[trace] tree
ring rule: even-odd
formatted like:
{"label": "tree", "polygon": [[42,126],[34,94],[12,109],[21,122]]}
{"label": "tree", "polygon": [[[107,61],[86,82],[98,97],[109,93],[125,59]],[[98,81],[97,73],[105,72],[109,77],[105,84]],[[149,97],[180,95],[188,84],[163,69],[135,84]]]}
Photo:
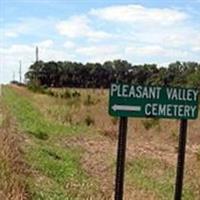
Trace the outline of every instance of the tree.
{"label": "tree", "polygon": [[102,88],[108,88],[112,82],[134,84],[151,85],[160,85],[183,86],[187,86],[200,88],[200,65],[195,62],[180,62],[178,61],[170,64],[168,68],[160,67],[159,69],[156,64],[133,65],[124,60],[115,60],[113,61],[107,61],[102,64],[98,63],[88,63],[84,64],[80,63],[67,61],[63,62],[57,62],[53,61],[47,62],[40,61],[36,62],[30,66],[29,70],[26,74],[26,78],[29,83],[33,83],[39,85],[51,87],[61,87]]}

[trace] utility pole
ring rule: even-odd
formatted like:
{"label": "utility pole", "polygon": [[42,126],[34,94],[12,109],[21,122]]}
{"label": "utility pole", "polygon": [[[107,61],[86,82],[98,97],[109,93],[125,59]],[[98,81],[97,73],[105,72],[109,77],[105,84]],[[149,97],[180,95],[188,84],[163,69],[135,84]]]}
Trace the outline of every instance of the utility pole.
{"label": "utility pole", "polygon": [[39,50],[37,45],[36,47],[36,62],[40,61],[39,60]]}
{"label": "utility pole", "polygon": [[[2,96],[2,84],[0,84],[0,96]],[[0,116],[1,116],[1,115],[0,114]]]}
{"label": "utility pole", "polygon": [[22,61],[20,59],[19,64],[19,81],[21,84],[22,78]]}
{"label": "utility pole", "polygon": [[15,80],[15,71],[13,71],[13,78],[12,78],[14,82]]}

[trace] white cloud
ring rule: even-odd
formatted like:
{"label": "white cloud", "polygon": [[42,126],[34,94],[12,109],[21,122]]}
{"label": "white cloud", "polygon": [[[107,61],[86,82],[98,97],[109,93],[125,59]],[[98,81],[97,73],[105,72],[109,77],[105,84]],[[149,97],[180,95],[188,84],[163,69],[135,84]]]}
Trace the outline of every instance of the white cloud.
{"label": "white cloud", "polygon": [[15,62],[19,60],[22,60],[30,63],[35,61],[35,49],[37,44],[39,48],[39,59],[46,61],[53,60],[65,60],[74,57],[73,54],[71,54],[63,50],[59,49],[54,46],[53,45],[53,41],[49,40],[45,40],[40,42],[28,45],[18,44],[11,45],[10,47],[6,48],[0,48],[0,54],[3,58],[3,60],[1,60],[8,64],[10,60],[14,60]]}
{"label": "white cloud", "polygon": [[122,57],[122,55],[118,46],[112,45],[95,45],[93,46],[81,47],[76,49],[76,53],[80,54],[82,56],[86,57],[88,61],[97,62],[103,62],[107,60],[109,60],[118,59]]}
{"label": "white cloud", "polygon": [[64,47],[68,49],[69,48],[70,49],[75,47],[76,45],[74,42],[70,41],[66,41],[63,45]]}
{"label": "white cloud", "polygon": [[34,49],[29,45],[16,44],[12,45],[8,48],[2,48],[0,49],[0,53],[5,56],[12,56],[14,59],[14,57],[18,57],[18,59],[20,59],[23,57],[21,56],[26,57],[22,54],[26,54],[26,55],[34,52]]}
{"label": "white cloud", "polygon": [[[118,34],[118,41],[124,41],[124,45],[122,44],[121,46],[131,46],[131,45],[135,47],[140,46],[140,48],[146,47],[143,49],[139,49],[144,52],[143,56],[148,54],[154,56],[160,53],[162,57],[164,49],[171,49],[171,53],[175,49],[180,52],[183,52],[183,48],[189,51],[200,44],[198,37],[200,32],[199,28],[192,23],[191,24],[192,17],[188,13],[172,8],[150,8],[139,5],[131,5],[127,5],[111,6],[103,8],[93,9],[89,12],[92,17],[96,16],[100,20],[104,21],[104,23],[108,23],[109,26],[112,26],[112,31],[115,35],[116,31]],[[184,49],[184,53],[179,55],[185,55],[185,51]]]}
{"label": "white cloud", "polygon": [[14,44],[6,48],[0,48],[0,67],[2,72],[1,73],[1,78],[0,82],[7,82],[8,80],[12,80],[12,76],[14,71],[16,75],[17,78],[18,76],[19,64],[19,60],[23,61],[22,62],[22,69],[23,73],[25,73],[30,65],[35,62],[35,49],[37,44],[39,48],[39,59],[46,61],[54,60],[55,61],[74,60],[75,56],[71,53],[63,49],[60,49],[53,45],[55,43],[51,40],[45,40],[37,43],[27,45],[23,44]]}
{"label": "white cloud", "polygon": [[2,72],[1,78],[1,82],[7,82],[8,80],[12,80],[13,73],[15,73],[16,80],[17,80],[19,67],[19,60],[23,61],[22,62],[22,67],[23,71],[33,62],[34,58],[34,48],[29,45],[15,44],[14,44],[7,48],[0,48],[0,56],[1,58],[0,63],[0,67]]}
{"label": "white cloud", "polygon": [[200,52],[200,46],[195,46],[197,47],[192,48],[192,51],[196,52]]}
{"label": "white cloud", "polygon": [[14,38],[18,36],[18,33],[15,31],[7,31],[6,33],[5,31],[5,36],[8,37]]}
{"label": "white cloud", "polygon": [[139,63],[153,62],[158,64],[161,63],[165,62],[168,63],[172,61],[180,60],[184,60],[188,58],[192,57],[192,55],[190,51],[182,50],[184,49],[172,48],[167,48],[162,46],[156,45],[143,45],[145,46],[141,46],[129,47],[125,48],[125,57],[129,59],[129,58],[133,58],[131,59],[141,62]]}
{"label": "white cloud", "polygon": [[118,6],[112,6],[104,8],[96,9],[91,9],[90,14],[98,17],[102,19],[117,22],[137,23],[148,24],[167,25],[171,25],[184,20],[188,17],[186,13],[174,9],[164,8],[150,8],[144,7],[140,5],[122,5]]}
{"label": "white cloud", "polygon": [[109,45],[96,45],[98,46],[94,46],[82,47],[77,49],[76,52],[89,56],[92,56],[100,54],[106,54],[104,55],[111,53],[117,52],[118,50],[119,49],[115,46]]}
{"label": "white cloud", "polygon": [[38,46],[40,48],[49,48],[53,46],[53,41],[49,39],[47,40],[42,41],[34,44],[36,45],[34,46]]}
{"label": "white cloud", "polygon": [[127,55],[131,54],[134,55],[136,54],[142,56],[156,56],[160,55],[165,54],[165,49],[163,47],[156,45],[151,45],[151,46],[135,47],[127,47],[125,50],[125,54],[129,54]]}
{"label": "white cloud", "polygon": [[68,19],[69,20],[59,22],[57,25],[57,29],[61,35],[63,35],[67,36],[71,38],[83,37],[87,37],[90,39],[98,40],[100,39],[104,39],[109,37],[111,36],[107,33],[103,31],[96,30],[89,25],[90,24],[90,20],[85,16],[74,16]]}
{"label": "white cloud", "polygon": [[181,48],[183,47],[187,47],[189,48],[193,46],[200,45],[200,36],[199,38],[200,29],[199,31],[190,26],[184,25],[182,26],[178,26],[175,28],[168,29],[164,31],[160,31],[160,39],[162,36],[161,43],[164,44],[166,45],[164,46]]}
{"label": "white cloud", "polygon": [[21,18],[16,21],[17,22],[12,23],[4,24],[4,27],[0,28],[0,34],[1,34],[6,38],[15,38],[19,37],[23,35],[35,35],[33,36],[45,35],[47,31],[48,31],[53,27],[55,26],[56,22],[56,20],[51,18],[42,19],[40,18]]}

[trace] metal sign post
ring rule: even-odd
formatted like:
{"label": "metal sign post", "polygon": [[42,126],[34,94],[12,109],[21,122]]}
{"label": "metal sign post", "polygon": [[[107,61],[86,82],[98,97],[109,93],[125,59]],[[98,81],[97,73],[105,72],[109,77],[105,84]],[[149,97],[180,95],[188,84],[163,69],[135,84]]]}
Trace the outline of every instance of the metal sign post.
{"label": "metal sign post", "polygon": [[174,200],[181,200],[183,184],[184,170],[185,155],[185,151],[187,135],[187,120],[183,119],[185,120],[181,120],[180,126],[179,143],[178,153],[177,164],[176,180],[175,191]]}
{"label": "metal sign post", "polygon": [[115,190],[115,200],[122,200],[123,198],[123,193],[124,177],[125,159],[126,150],[126,146],[127,130],[127,121],[128,123],[127,117],[121,117],[120,120],[119,129],[118,144],[117,161],[116,175]]}
{"label": "metal sign post", "polygon": [[184,165],[185,157],[185,150],[187,130],[187,119],[196,119],[198,116],[198,93],[199,93],[197,89],[189,88],[172,87],[150,86],[133,85],[123,84],[115,84],[111,84],[109,95],[109,113],[111,116],[120,117],[119,136],[118,146],[117,163],[116,175],[115,196],[115,200],[123,200],[123,191],[125,160],[126,147],[127,127],[127,117],[153,117],[160,118],[179,119],[181,120],[179,142],[179,146],[177,166],[176,184],[175,193],[175,200],[181,200],[182,191],[183,183]]}

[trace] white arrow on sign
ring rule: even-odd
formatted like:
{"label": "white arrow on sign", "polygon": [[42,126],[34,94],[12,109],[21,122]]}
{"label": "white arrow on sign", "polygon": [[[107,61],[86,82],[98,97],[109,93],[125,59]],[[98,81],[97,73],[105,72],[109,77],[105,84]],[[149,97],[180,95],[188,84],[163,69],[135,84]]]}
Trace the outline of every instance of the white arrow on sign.
{"label": "white arrow on sign", "polygon": [[141,106],[135,106],[121,105],[116,105],[116,104],[112,106],[112,109],[115,111],[119,110],[122,111],[141,111]]}

